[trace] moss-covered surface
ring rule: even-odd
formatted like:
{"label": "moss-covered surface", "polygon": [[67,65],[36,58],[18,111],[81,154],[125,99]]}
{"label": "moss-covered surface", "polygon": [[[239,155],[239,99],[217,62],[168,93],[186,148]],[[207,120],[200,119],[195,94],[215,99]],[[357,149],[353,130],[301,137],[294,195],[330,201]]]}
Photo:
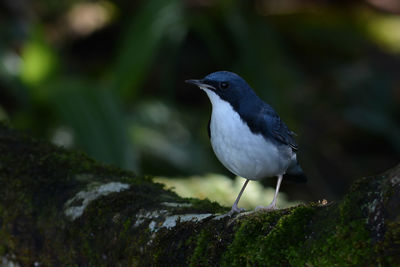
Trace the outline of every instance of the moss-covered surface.
{"label": "moss-covered surface", "polygon": [[[207,200],[183,199],[164,189],[162,185],[153,183],[150,178],[138,177],[132,173],[95,162],[84,154],[59,148],[42,141],[38,141],[0,124],[0,259],[26,266],[38,265],[43,266],[241,266],[293,266],[400,265],[400,165],[382,175],[359,179],[342,201],[326,205],[314,204],[303,205],[284,210],[243,214],[234,218],[212,215],[227,211],[227,209]],[[75,217],[67,216],[66,209],[83,207]],[[123,189],[116,189],[116,183],[124,185]]]}

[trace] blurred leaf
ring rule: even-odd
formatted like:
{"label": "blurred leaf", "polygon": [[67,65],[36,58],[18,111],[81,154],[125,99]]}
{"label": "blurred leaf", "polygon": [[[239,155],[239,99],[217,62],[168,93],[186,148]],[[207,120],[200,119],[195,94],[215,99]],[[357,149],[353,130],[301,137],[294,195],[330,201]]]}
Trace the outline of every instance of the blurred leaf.
{"label": "blurred leaf", "polygon": [[31,38],[25,43],[23,48],[22,55],[22,60],[21,79],[28,85],[34,88],[33,93],[36,97],[42,98],[42,90],[39,88],[35,88],[49,78],[50,76],[56,72],[58,65],[58,61],[56,53],[50,45],[45,42],[44,36],[39,27],[38,26],[33,30]]}
{"label": "blurred leaf", "polygon": [[137,171],[138,165],[133,146],[128,142],[126,123],[124,115],[119,107],[121,106],[113,93],[95,83],[85,82],[81,80],[70,80],[62,80],[55,84],[56,88],[52,99],[63,122],[72,129],[78,146],[95,158],[104,162],[114,164],[121,167]]}
{"label": "blurred leaf", "polygon": [[389,15],[381,16],[370,14],[368,19],[367,28],[374,42],[375,42],[386,50],[393,53],[400,54],[400,17],[397,15],[387,16]]}
{"label": "blurred leaf", "polygon": [[[185,28],[183,21],[183,12],[182,1],[176,0],[151,0],[143,2],[143,5],[131,21],[124,35],[125,36],[118,54],[115,67],[115,87],[123,97],[129,99],[136,94],[145,79],[162,40],[167,36],[172,39],[178,39],[182,38]],[[168,54],[168,51],[163,52]]]}
{"label": "blurred leaf", "polygon": [[0,107],[0,121],[5,121],[9,119],[9,118],[6,112],[2,107],[1,105]]}

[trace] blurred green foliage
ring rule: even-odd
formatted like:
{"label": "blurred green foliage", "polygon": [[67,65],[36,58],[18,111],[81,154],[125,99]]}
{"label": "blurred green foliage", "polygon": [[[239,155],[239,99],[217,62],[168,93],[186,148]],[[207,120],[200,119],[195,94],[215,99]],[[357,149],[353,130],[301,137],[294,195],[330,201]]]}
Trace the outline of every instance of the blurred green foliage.
{"label": "blurred green foliage", "polygon": [[15,6],[11,0],[4,0],[0,5],[0,119],[8,119],[15,128],[27,129],[35,135],[65,146],[81,149],[99,160],[150,175],[177,176],[220,172],[227,173],[216,160],[210,148],[205,129],[210,115],[210,104],[202,92],[183,83],[184,79],[199,78],[213,71],[224,69],[237,72],[248,81],[262,98],[272,105],[297,134],[300,147],[300,160],[310,179],[308,186],[287,184],[283,187],[295,198],[312,199],[337,197],[345,191],[350,179],[384,170],[396,164],[400,157],[400,116],[398,107],[400,102],[400,30],[400,19],[395,8],[368,2],[339,1],[335,5],[329,2],[258,0],[251,1],[171,0],[128,1],[122,0],[84,1],[80,0],[56,2],[41,0]]}

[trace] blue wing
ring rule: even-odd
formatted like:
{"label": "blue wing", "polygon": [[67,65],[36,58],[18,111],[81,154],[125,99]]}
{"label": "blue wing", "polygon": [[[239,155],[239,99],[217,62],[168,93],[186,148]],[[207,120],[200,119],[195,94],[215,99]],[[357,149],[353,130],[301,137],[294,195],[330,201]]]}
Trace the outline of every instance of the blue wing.
{"label": "blue wing", "polygon": [[275,111],[269,105],[265,104],[260,108],[258,113],[252,119],[253,124],[251,128],[252,128],[257,132],[261,133],[264,137],[269,138],[273,138],[277,142],[282,144],[289,145],[294,151],[298,151],[298,146],[294,138],[295,133],[290,130],[287,125],[283,122]]}

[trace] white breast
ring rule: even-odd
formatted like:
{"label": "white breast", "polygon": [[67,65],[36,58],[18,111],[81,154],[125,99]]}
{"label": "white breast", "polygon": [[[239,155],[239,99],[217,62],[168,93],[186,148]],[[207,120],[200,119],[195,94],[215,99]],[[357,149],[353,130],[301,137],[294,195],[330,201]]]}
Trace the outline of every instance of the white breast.
{"label": "white breast", "polygon": [[208,95],[212,103],[212,113],[210,125],[212,147],[217,157],[226,168],[236,175],[249,179],[254,180],[280,175],[285,173],[290,163],[295,156],[290,147],[286,146],[281,146],[278,150],[278,146],[268,141],[260,134],[254,136],[247,125],[241,119],[229,103],[223,100],[216,94],[209,90],[204,90]]}

